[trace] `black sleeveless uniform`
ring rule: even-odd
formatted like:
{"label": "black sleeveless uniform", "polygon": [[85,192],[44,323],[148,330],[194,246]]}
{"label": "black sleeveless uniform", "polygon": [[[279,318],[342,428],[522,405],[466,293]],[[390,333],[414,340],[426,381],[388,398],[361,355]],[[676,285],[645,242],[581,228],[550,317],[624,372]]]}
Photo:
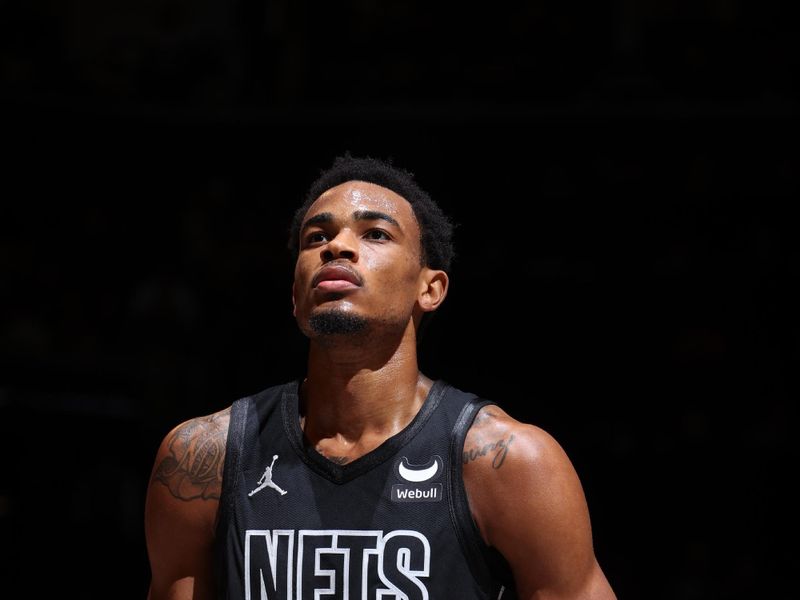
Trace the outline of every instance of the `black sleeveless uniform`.
{"label": "black sleeveless uniform", "polygon": [[516,597],[507,563],[483,543],[469,510],[461,474],[464,438],[479,408],[490,403],[440,381],[435,382],[418,414],[406,428],[366,455],[344,466],[336,465],[305,444],[299,421],[297,380],[239,400],[232,404],[215,549],[218,598],[234,600],[433,600],[512,599]]}

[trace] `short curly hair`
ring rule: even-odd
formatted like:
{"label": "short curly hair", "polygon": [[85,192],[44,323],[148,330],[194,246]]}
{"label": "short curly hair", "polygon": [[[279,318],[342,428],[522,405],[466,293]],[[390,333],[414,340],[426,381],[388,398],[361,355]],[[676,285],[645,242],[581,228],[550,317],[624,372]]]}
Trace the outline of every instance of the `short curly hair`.
{"label": "short curly hair", "polygon": [[332,166],[322,171],[318,177],[311,185],[302,204],[295,213],[291,223],[288,247],[294,259],[298,257],[300,228],[308,210],[313,203],[322,193],[344,182],[357,180],[376,184],[393,191],[409,202],[420,229],[421,263],[433,269],[449,271],[454,254],[453,241],[453,224],[443,211],[417,183],[412,173],[393,165],[391,160],[383,160],[370,157],[354,157],[347,153],[334,159]]}

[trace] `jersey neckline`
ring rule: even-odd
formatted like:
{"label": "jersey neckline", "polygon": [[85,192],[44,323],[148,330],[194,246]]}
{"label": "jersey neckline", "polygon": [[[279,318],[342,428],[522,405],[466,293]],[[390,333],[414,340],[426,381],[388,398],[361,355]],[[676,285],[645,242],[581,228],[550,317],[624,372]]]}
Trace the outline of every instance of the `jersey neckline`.
{"label": "jersey neckline", "polygon": [[434,381],[420,409],[408,425],[373,450],[353,461],[343,465],[337,465],[305,443],[304,434],[300,426],[299,403],[299,393],[300,379],[285,384],[281,397],[284,428],[288,438],[297,455],[314,471],[334,483],[345,483],[367,472],[391,457],[418,433],[439,404],[447,385],[442,379]]}

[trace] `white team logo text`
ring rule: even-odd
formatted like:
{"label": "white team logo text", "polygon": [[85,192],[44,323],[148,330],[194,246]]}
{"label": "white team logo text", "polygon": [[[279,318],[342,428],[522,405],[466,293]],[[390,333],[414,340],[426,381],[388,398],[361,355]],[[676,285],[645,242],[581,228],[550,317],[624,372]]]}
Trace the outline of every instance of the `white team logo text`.
{"label": "white team logo text", "polygon": [[320,600],[324,597],[359,600],[428,600],[429,594],[424,579],[430,575],[430,544],[424,535],[413,530],[377,531],[342,530],[247,530],[245,541],[244,574],[245,600]]}

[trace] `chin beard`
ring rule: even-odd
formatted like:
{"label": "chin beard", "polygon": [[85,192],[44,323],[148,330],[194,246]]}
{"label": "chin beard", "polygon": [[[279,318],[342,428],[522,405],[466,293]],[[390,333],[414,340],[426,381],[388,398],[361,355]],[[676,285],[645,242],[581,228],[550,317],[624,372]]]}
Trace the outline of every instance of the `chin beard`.
{"label": "chin beard", "polygon": [[368,324],[367,319],[362,316],[339,310],[329,310],[314,314],[310,317],[309,322],[310,329],[317,335],[344,335],[361,333],[367,330]]}

